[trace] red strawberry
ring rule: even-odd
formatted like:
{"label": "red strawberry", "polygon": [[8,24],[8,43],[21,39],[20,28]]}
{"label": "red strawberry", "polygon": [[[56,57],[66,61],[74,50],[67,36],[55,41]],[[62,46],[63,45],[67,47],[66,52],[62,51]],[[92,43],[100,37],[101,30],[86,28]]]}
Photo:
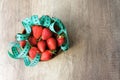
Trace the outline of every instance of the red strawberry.
{"label": "red strawberry", "polygon": [[43,28],[41,27],[43,26],[34,25],[36,26],[32,26],[32,28],[33,36],[37,39],[39,39],[41,37]]}
{"label": "red strawberry", "polygon": [[37,53],[39,53],[41,52],[37,49],[39,48],[33,47],[29,50],[29,57],[32,59],[34,59]]}
{"label": "red strawberry", "polygon": [[65,40],[64,36],[59,36],[57,39],[58,46],[61,46],[65,41]]}
{"label": "red strawberry", "polygon": [[37,42],[36,37],[35,39],[32,35],[29,39],[30,44],[33,46],[37,45]]}
{"label": "red strawberry", "polygon": [[47,41],[48,48],[51,50],[55,50],[57,47],[57,43],[56,39],[55,39],[51,37],[51,39],[50,37]]}
{"label": "red strawberry", "polygon": [[21,47],[24,47],[26,43],[26,41],[20,41],[19,43]]}
{"label": "red strawberry", "polygon": [[46,42],[44,40],[40,40],[42,41],[39,41],[37,45],[39,50],[42,52],[44,52],[46,48]]}
{"label": "red strawberry", "polygon": [[52,36],[52,33],[48,28],[44,28],[42,32],[42,39],[45,40],[46,40]]}
{"label": "red strawberry", "polygon": [[50,50],[47,50],[41,54],[41,60],[44,61],[48,60],[52,58],[52,54]]}

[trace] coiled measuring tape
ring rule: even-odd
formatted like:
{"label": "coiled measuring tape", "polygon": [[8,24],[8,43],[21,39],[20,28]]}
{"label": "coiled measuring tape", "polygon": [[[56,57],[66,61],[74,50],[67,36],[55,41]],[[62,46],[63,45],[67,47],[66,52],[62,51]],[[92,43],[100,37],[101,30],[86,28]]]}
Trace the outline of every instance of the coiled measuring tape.
{"label": "coiled measuring tape", "polygon": [[[49,16],[45,15],[44,15],[39,19],[37,15],[34,15],[29,18],[25,18],[22,22],[22,23],[24,27],[26,32],[25,34],[19,33],[16,35],[16,42],[9,43],[13,45],[11,47],[11,51],[12,52],[8,51],[8,55],[13,58],[16,59],[23,59],[26,66],[34,66],[39,62],[41,57],[39,56],[41,56],[40,53],[37,53],[36,57],[32,60],[29,59],[28,55],[29,49],[30,51],[31,46],[28,40],[28,39],[30,35],[32,30],[31,29],[32,26],[35,25],[40,25],[48,28],[53,32],[59,35],[62,34],[66,35],[65,36],[65,40],[66,40],[64,44],[59,47],[64,51],[66,51],[69,47],[69,43],[67,31],[65,27],[61,21],[62,20],[57,19],[59,18],[53,18],[55,17],[50,18]],[[26,40],[26,44],[24,48],[21,47],[18,41],[23,41],[21,40]],[[55,31],[54,26],[56,25],[61,29],[57,32]]]}

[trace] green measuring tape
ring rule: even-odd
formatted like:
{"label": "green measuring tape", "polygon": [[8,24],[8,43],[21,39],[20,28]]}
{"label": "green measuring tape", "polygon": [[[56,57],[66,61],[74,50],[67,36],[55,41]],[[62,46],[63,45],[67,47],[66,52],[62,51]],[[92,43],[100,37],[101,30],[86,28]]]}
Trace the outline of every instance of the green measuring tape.
{"label": "green measuring tape", "polygon": [[31,45],[28,43],[30,42],[27,42],[24,48],[21,48],[19,43],[13,42],[14,45],[11,47],[12,53],[8,51],[9,56],[15,59],[23,58],[27,56],[29,49],[30,51]]}
{"label": "green measuring tape", "polygon": [[[37,53],[36,57],[32,60],[29,59],[28,55],[29,49],[30,51],[31,46],[28,40],[28,39],[30,35],[32,30],[31,29],[32,26],[35,25],[40,25],[48,28],[53,32],[59,35],[64,34],[65,36],[65,40],[66,40],[64,44],[59,47],[64,51],[66,51],[69,47],[69,43],[67,31],[65,27],[61,21],[62,20],[60,20],[57,18],[50,18],[49,16],[45,15],[44,15],[39,19],[37,15],[34,15],[29,18],[25,18],[22,22],[22,23],[24,27],[26,32],[25,34],[19,33],[16,35],[16,39],[17,41],[15,42],[9,43],[13,46],[11,46],[11,51],[12,52],[8,51],[8,55],[13,58],[16,59],[23,59],[26,66],[35,66],[40,60],[40,55],[41,57],[40,53]],[[18,41],[21,41],[23,40],[26,40],[26,44],[24,48],[21,47]],[[57,32],[55,31],[54,26],[56,25],[61,29]]]}

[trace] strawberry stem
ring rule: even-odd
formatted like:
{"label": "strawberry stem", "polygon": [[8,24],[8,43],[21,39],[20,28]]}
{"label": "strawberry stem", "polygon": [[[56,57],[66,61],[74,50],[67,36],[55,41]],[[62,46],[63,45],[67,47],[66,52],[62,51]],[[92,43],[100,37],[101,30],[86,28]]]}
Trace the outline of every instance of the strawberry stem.
{"label": "strawberry stem", "polygon": [[63,37],[64,39],[65,35],[66,34],[62,33],[56,37],[59,37],[57,38]]}
{"label": "strawberry stem", "polygon": [[37,42],[41,40],[42,38],[41,36],[37,41]]}
{"label": "strawberry stem", "polygon": [[65,37],[65,34],[63,33],[59,36],[61,36]]}
{"label": "strawberry stem", "polygon": [[56,54],[57,50],[51,50],[52,55],[53,54]]}

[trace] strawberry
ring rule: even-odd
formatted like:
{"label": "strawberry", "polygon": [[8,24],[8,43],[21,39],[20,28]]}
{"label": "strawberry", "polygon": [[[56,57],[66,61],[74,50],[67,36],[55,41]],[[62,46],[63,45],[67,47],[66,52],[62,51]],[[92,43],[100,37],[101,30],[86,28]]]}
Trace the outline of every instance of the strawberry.
{"label": "strawberry", "polygon": [[55,38],[52,37],[48,39],[47,42],[48,48],[51,50],[55,50],[57,47],[57,42]]}
{"label": "strawberry", "polygon": [[52,36],[52,33],[48,28],[44,28],[42,32],[42,39],[45,40],[46,40]]}
{"label": "strawberry", "polygon": [[36,26],[32,26],[32,28],[33,36],[37,39],[39,39],[41,37],[43,28],[41,27],[43,26],[34,25]]}
{"label": "strawberry", "polygon": [[26,43],[26,41],[20,41],[19,43],[21,47],[24,47]]}
{"label": "strawberry", "polygon": [[34,59],[37,53],[40,53],[39,49],[35,47],[31,47],[31,49],[29,51],[29,57],[32,59]]}
{"label": "strawberry", "polygon": [[42,41],[39,41],[37,45],[39,50],[42,52],[44,52],[46,48],[46,42],[44,40],[40,40]]}
{"label": "strawberry", "polygon": [[61,46],[65,41],[65,40],[64,36],[58,36],[57,41],[58,46]]}
{"label": "strawberry", "polygon": [[47,50],[41,54],[41,60],[44,61],[48,60],[52,58],[52,54],[50,50]]}
{"label": "strawberry", "polygon": [[37,42],[36,37],[35,39],[32,35],[30,38],[29,36],[29,41],[32,46],[38,45],[37,44]]}

